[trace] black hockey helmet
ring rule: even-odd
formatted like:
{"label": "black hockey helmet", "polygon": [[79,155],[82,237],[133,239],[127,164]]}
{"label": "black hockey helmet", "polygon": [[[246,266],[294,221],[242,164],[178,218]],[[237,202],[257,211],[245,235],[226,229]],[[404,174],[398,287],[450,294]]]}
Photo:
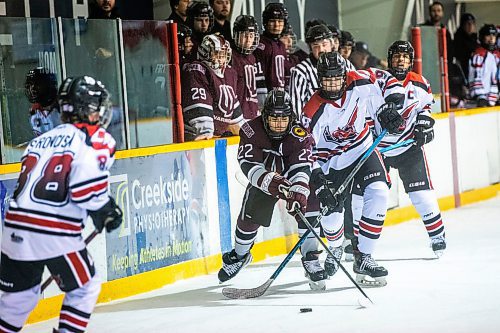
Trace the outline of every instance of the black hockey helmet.
{"label": "black hockey helmet", "polygon": [[209,26],[207,32],[211,31],[214,24],[214,13],[212,7],[208,3],[201,1],[194,1],[188,6],[187,11],[187,17],[186,22],[189,27],[193,30],[195,18],[209,17]]}
{"label": "black hockey helmet", "polygon": [[[280,37],[280,38],[285,37],[285,36],[290,38],[291,40],[291,45],[288,49],[287,47],[287,53],[290,53],[288,54],[295,52],[297,49],[297,36],[293,30],[293,27],[288,23],[284,28]],[[284,41],[285,45],[286,47],[287,45]]]}
{"label": "black hockey helmet", "polygon": [[[406,41],[398,40],[391,44],[388,50],[388,67],[389,67],[388,71],[397,79],[401,81],[405,79],[407,74],[412,70],[414,58],[414,49],[410,42]],[[393,67],[392,62],[392,57],[399,53],[409,54],[410,60],[410,66],[405,69],[397,67]]]}
{"label": "black hockey helmet", "polygon": [[[63,121],[67,123],[87,123],[93,125],[98,124],[102,127],[106,128],[110,123],[112,116],[110,97],[109,93],[102,83],[89,76],[81,76],[79,77],[69,77],[64,80],[59,89],[58,96],[58,100]],[[93,121],[89,120],[89,116],[94,113],[98,113],[99,117],[98,121]]]}
{"label": "black hockey helmet", "polygon": [[[274,140],[282,140],[289,132],[296,118],[295,114],[292,109],[291,100],[290,96],[286,91],[279,89],[274,89],[269,92],[266,98],[262,112],[263,125],[269,137]],[[287,118],[287,125],[283,126],[282,122]],[[279,126],[279,129],[275,128]]]}
{"label": "black hockey helmet", "polygon": [[[238,52],[242,54],[250,54],[256,49],[259,44],[260,37],[259,32],[258,25],[254,17],[249,15],[239,15],[234,22],[233,29],[233,33],[234,43]],[[243,34],[248,32],[249,33],[254,33],[254,41],[250,47],[243,45],[240,39]]]}
{"label": "black hockey helmet", "polygon": [[484,39],[484,37],[488,36],[489,35],[493,35],[497,36],[497,30],[495,25],[491,24],[484,24],[480,29],[478,33],[479,37],[479,41],[481,45],[481,46],[490,51],[494,51],[496,48],[496,41],[492,43],[486,43]]}
{"label": "black hockey helmet", "polygon": [[313,26],[307,30],[306,36],[305,40],[307,44],[312,44],[312,43],[326,39],[331,39],[334,37],[332,32],[327,26],[323,24],[318,24],[320,25]]}
{"label": "black hockey helmet", "polygon": [[[321,87],[320,95],[326,99],[335,100],[341,97],[344,92],[346,84],[346,75],[347,71],[346,66],[346,60],[337,52],[327,52],[321,54],[318,60],[317,67],[318,76]],[[323,80],[329,78],[342,78],[342,81],[340,85],[334,85],[332,81],[327,83]]]}
{"label": "black hockey helmet", "polygon": [[305,31],[307,32],[311,27],[322,24],[324,25],[328,25],[327,24],[324,20],[315,18],[308,20],[305,24]]}
{"label": "black hockey helmet", "polygon": [[25,94],[28,100],[32,103],[39,103],[43,108],[52,104],[56,101],[57,91],[57,79],[55,74],[49,73],[49,71],[43,67],[37,67],[32,69],[27,73],[25,81]]}
{"label": "black hockey helmet", "polygon": [[355,40],[353,36],[349,31],[344,30],[342,31],[341,32],[340,43],[340,47],[344,47],[349,46],[354,47],[355,43]]}
{"label": "black hockey helmet", "polygon": [[330,25],[332,24],[328,25],[327,26],[332,33],[333,37],[334,38],[338,38],[340,42],[341,35],[341,31],[334,25]]}
{"label": "black hockey helmet", "polygon": [[279,3],[268,3],[265,7],[265,8],[262,14],[262,21],[265,31],[268,21],[272,19],[280,19],[284,20],[284,26],[286,26],[288,22],[288,11],[284,5],[285,4]]}
{"label": "black hockey helmet", "polygon": [[192,31],[190,28],[183,24],[178,24],[177,27],[178,48],[180,52],[184,52],[185,50],[185,44],[186,38],[191,37],[192,35]]}

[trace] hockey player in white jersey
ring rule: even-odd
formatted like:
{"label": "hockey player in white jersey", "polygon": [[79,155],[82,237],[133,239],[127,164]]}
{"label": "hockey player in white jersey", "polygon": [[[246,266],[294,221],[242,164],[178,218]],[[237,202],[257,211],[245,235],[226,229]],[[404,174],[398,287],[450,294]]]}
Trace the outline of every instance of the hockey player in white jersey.
{"label": "hockey player in white jersey", "polygon": [[[430,113],[431,106],[434,102],[429,82],[421,75],[411,71],[414,57],[414,50],[410,42],[398,40],[389,47],[388,54],[389,72],[401,82],[405,90],[405,100],[401,115],[405,121],[400,134],[394,134],[386,135],[380,143],[380,147],[386,147],[413,138],[416,144],[395,149],[384,153],[384,162],[388,171],[391,167],[399,170],[400,177],[412,203],[422,219],[431,242],[431,246],[437,257],[441,256],[446,247],[444,226],[436,197],[433,188],[425,152],[423,146],[433,140],[434,136],[433,126],[435,122]],[[375,134],[380,133],[381,128],[380,122],[375,118]],[[355,209],[355,221],[361,217],[359,209]],[[354,196],[353,201],[359,203],[359,197]]]}
{"label": "hockey player in white jersey", "polygon": [[30,118],[30,124],[32,128],[34,136],[38,136],[52,129],[61,123],[60,117],[59,106],[56,99],[57,91],[57,81],[56,76],[43,67],[36,67],[27,73],[25,81],[25,94],[30,103],[32,103],[29,110]]}
{"label": "hockey player in white jersey", "polygon": [[96,229],[100,232],[105,228],[109,232],[120,226],[122,219],[122,212],[108,193],[109,169],[114,161],[115,141],[105,129],[111,118],[109,94],[102,84],[90,77],[85,77],[67,78],[60,87],[58,99],[62,114],[62,124],[34,139],[30,142],[22,158],[22,166],[17,185],[5,217],[1,245],[0,282],[0,332],[19,332],[39,299],[43,271],[46,266],[65,295],[60,315],[58,332],[84,332],[88,323],[100,290],[100,281],[83,239],[82,232],[88,216],[91,216]]}
{"label": "hockey player in white jersey", "polygon": [[[372,115],[368,113],[370,109],[368,103],[372,96],[383,96],[378,116],[382,125],[390,133],[397,133],[404,120],[397,111],[397,105],[402,105],[403,91],[401,84],[390,75],[384,85],[378,85],[375,77],[371,76],[366,72],[356,71],[347,72],[345,60],[338,52],[321,54],[317,67],[321,88],[312,97],[304,108],[302,123],[312,134],[316,144],[313,152],[316,162],[311,178],[311,194],[308,201],[306,216],[312,223],[319,214],[320,205],[328,207],[328,214],[322,220],[321,224],[329,246],[338,261],[342,255],[343,227],[343,197],[336,198],[333,194],[360,159],[373,143],[373,138],[368,121]],[[380,154],[374,153],[365,162],[354,178],[354,184],[359,186],[363,194],[364,202],[359,236],[353,240],[354,256],[354,271],[358,274],[357,279],[363,285],[382,286],[386,284],[385,278],[389,272],[383,267],[378,265],[372,257],[376,241],[380,235],[387,210],[388,190],[389,180]],[[323,277],[334,275],[339,268],[333,258],[327,257],[325,264],[325,273]],[[305,231],[299,229],[299,234]]]}

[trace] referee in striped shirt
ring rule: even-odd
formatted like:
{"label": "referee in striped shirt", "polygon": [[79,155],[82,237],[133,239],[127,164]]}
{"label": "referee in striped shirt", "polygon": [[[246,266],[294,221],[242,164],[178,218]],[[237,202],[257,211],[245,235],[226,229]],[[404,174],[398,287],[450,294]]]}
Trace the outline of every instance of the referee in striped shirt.
{"label": "referee in striped shirt", "polygon": [[[321,53],[336,51],[333,40],[335,36],[329,28],[323,24],[319,24],[308,29],[306,36],[306,42],[309,46],[311,52],[308,58],[304,60],[291,69],[290,88],[290,93],[294,112],[300,117],[303,107],[309,100],[316,90],[320,89],[317,73],[316,65]],[[347,60],[347,71],[355,70],[351,63]]]}

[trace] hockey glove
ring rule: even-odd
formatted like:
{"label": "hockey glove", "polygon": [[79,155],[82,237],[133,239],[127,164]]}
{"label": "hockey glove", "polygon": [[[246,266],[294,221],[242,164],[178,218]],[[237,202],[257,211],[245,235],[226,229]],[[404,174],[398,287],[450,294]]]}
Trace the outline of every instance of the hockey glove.
{"label": "hockey glove", "polygon": [[419,114],[416,119],[416,123],[414,131],[414,138],[417,146],[420,147],[432,141],[434,137],[434,132],[433,128],[435,121],[434,119],[428,116],[423,114]]}
{"label": "hockey glove", "polygon": [[287,210],[290,214],[295,215],[295,209],[298,208],[303,214],[306,211],[307,199],[310,193],[309,188],[306,184],[302,183],[298,184],[293,184],[290,188],[287,197],[286,202],[287,202],[286,206]]}
{"label": "hockey glove", "polygon": [[382,128],[387,130],[390,134],[401,134],[403,131],[405,122],[402,116],[398,112],[396,108],[396,104],[391,102],[381,105],[377,111],[377,117],[380,124]]}
{"label": "hockey glove", "polygon": [[317,189],[316,189],[315,193],[320,203],[321,210],[323,207],[327,207],[327,211],[326,216],[334,212],[342,212],[343,208],[343,199],[336,196],[335,194],[336,190],[331,181],[326,178],[321,169],[315,169],[312,173],[312,181]]}
{"label": "hockey glove", "polygon": [[90,215],[97,230],[101,233],[105,226],[107,232],[111,232],[113,230],[117,228],[121,225],[123,219],[123,215],[122,211],[113,198],[109,196],[109,201],[102,207],[96,211],[88,211],[89,216]]}
{"label": "hockey glove", "polygon": [[274,172],[267,172],[263,177],[260,187],[262,191],[276,198],[286,200],[287,198],[287,194],[289,190],[292,185],[287,179],[280,175]]}

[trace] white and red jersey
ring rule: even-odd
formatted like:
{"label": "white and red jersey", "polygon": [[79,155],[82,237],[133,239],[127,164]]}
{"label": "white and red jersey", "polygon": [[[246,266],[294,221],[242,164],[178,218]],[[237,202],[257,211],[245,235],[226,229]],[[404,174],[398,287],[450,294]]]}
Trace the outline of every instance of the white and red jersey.
{"label": "white and red jersey", "polygon": [[325,174],[329,174],[329,169],[341,170],[351,165],[372,145],[373,141],[369,120],[373,117],[369,103],[370,99],[378,99],[383,104],[383,100],[391,95],[402,96],[403,92],[402,85],[391,75],[384,71],[377,75],[384,74],[385,80],[376,78],[376,73],[368,71],[351,71],[346,74],[346,90],[340,99],[333,101],[322,98],[320,94],[321,90],[316,92],[305,106],[301,120],[304,127],[310,131],[316,143],[313,154],[317,162]]}
{"label": "white and red jersey", "polygon": [[500,50],[489,51],[480,46],[475,51],[469,61],[469,77],[470,93],[472,97],[479,97],[488,100],[489,106],[494,106],[499,97],[498,82],[500,58]]}
{"label": "white and red jersey", "polygon": [[30,118],[30,123],[35,137],[40,135],[52,129],[61,123],[60,115],[59,109],[57,104],[54,106],[47,109],[43,108],[40,104],[35,103],[29,108]]}
{"label": "white and red jersey", "polygon": [[4,220],[1,249],[11,259],[27,261],[48,259],[81,250],[85,247],[81,234],[87,217],[87,210],[98,210],[108,202],[108,185],[109,169],[114,161],[115,141],[106,130],[95,126],[80,124],[62,124],[34,139],[30,142],[23,156],[21,170],[18,182]]}
{"label": "white and red jersey", "polygon": [[[402,82],[405,92],[404,104],[403,109],[399,110],[400,113],[405,120],[403,133],[399,134],[387,134],[383,139],[379,145],[380,148],[387,147],[400,142],[413,138],[413,136],[417,115],[422,114],[430,116],[432,105],[434,101],[430,85],[428,81],[421,75],[411,71]],[[384,153],[385,156],[397,156],[409,149],[412,145],[408,145],[403,147],[397,148]],[[375,113],[384,99],[381,98],[370,100],[371,112]],[[382,130],[377,118],[378,117],[374,117],[374,126],[375,134],[378,136]]]}

